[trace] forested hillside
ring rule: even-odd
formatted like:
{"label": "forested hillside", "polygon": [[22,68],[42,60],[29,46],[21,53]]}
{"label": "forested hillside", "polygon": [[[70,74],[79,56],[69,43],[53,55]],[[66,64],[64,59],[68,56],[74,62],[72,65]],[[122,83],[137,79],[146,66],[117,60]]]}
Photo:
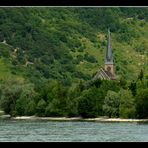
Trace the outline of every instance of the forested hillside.
{"label": "forested hillside", "polygon": [[[29,78],[51,78],[61,80],[65,83],[69,84],[77,79],[82,79],[86,80],[90,79],[97,70],[102,66],[104,66],[104,58],[107,45],[107,30],[109,27],[111,31],[112,45],[116,67],[117,74],[128,79],[132,78],[137,75],[140,69],[144,69],[145,73],[148,73],[148,68],[146,67],[148,59],[148,44],[147,40],[148,34],[148,8],[0,8],[0,54],[1,58],[0,65],[2,70],[1,73],[1,77],[4,77],[9,74],[18,75]],[[4,61],[8,68],[3,68]]]}
{"label": "forested hillside", "polygon": [[[59,8],[53,7],[40,7],[36,8],[31,7],[9,8],[0,8],[0,83],[1,105],[7,113],[14,115],[22,115],[26,114],[31,115],[38,111],[40,116],[46,115],[47,116],[53,115],[57,116],[70,115],[74,116],[81,115],[92,116],[104,115],[103,108],[104,100],[108,90],[119,92],[120,88],[128,90],[130,88],[129,97],[131,98],[132,95],[136,96],[135,92],[136,90],[135,85],[138,79],[142,81],[138,82],[138,87],[147,88],[148,70],[148,8],[122,8],[96,8],[90,7],[86,8],[72,7]],[[117,77],[122,83],[117,84],[117,88],[110,88],[118,82],[97,82],[93,84],[90,82],[94,75],[95,75],[99,68],[104,67],[104,59],[107,46],[107,31],[110,27],[111,35],[111,41],[112,45]],[[92,115],[89,110],[88,113],[83,113],[83,107],[88,104],[96,107],[94,108]],[[96,97],[98,102],[96,106],[82,100],[88,97],[90,101],[91,99]],[[123,90],[121,93],[127,94]],[[103,89],[96,90],[101,87]],[[111,91],[109,94],[113,95]]]}

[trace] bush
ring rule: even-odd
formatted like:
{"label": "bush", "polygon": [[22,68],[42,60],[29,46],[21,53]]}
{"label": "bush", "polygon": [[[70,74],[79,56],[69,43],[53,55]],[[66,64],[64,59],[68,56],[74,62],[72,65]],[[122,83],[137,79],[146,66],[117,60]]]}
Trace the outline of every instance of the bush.
{"label": "bush", "polygon": [[93,63],[97,62],[97,61],[95,57],[91,55],[85,54],[84,56],[84,60],[88,61],[89,62]]}

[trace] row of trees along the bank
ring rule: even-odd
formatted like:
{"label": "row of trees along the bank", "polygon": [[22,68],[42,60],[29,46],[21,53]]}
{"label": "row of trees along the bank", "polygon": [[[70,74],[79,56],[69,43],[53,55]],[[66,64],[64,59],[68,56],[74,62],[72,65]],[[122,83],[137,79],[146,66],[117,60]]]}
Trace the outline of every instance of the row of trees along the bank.
{"label": "row of trees along the bank", "polygon": [[67,117],[80,116],[85,118],[90,117],[106,116],[110,117],[131,118],[148,118],[148,76],[143,76],[143,72],[141,71],[136,81],[127,81],[122,78],[120,80],[112,81],[102,80],[82,82],[81,80],[79,84],[73,84],[70,86],[65,86],[59,81],[53,80],[39,81],[34,84],[19,78],[11,78],[5,81],[0,81],[0,103],[1,107],[7,114],[11,114],[13,116],[31,115],[44,116],[65,116]]}

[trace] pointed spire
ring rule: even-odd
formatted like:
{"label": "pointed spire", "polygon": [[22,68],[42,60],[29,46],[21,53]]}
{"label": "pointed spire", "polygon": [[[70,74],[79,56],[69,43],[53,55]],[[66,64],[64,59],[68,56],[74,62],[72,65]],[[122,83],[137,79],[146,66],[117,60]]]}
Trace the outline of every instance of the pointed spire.
{"label": "pointed spire", "polygon": [[108,64],[113,64],[113,59],[112,50],[111,43],[110,34],[110,30],[108,28],[108,47],[106,52],[106,56],[105,63]]}

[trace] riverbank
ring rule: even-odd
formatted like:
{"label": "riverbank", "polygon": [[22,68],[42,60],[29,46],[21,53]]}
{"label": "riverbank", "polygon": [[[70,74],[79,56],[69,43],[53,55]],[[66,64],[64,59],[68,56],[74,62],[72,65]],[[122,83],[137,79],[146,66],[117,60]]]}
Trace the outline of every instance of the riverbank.
{"label": "riverbank", "polygon": [[83,121],[98,122],[147,122],[148,124],[148,119],[130,119],[114,118],[109,118],[105,116],[100,117],[96,118],[89,118],[73,117],[68,117],[70,118],[66,117],[45,117],[29,116],[23,116],[11,117],[10,115],[6,115],[3,111],[0,110],[0,119],[5,119],[20,120],[38,120],[53,121]]}
{"label": "riverbank", "polygon": [[28,116],[21,116],[19,117],[13,117],[10,119],[17,120],[39,120],[54,121],[85,121],[100,122],[148,122],[148,119],[129,119],[113,118],[105,118],[107,117],[103,118],[105,117],[93,118],[88,118],[74,117],[70,118],[66,117],[44,117]]}
{"label": "riverbank", "polygon": [[4,111],[0,110],[0,119],[10,119],[11,117],[11,116],[7,114],[6,115]]}

